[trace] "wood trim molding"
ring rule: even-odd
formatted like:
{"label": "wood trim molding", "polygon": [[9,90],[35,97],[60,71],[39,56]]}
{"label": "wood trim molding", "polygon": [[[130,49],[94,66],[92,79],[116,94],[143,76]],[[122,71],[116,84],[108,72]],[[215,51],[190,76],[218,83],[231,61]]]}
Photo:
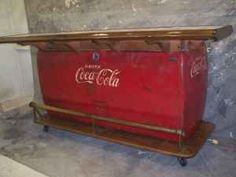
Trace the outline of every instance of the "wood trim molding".
{"label": "wood trim molding", "polygon": [[179,27],[157,28],[135,29],[118,29],[114,30],[94,31],[85,31],[69,32],[53,33],[31,34],[23,34],[7,36],[0,37],[0,43],[14,43],[30,45],[31,43],[40,42],[45,42],[73,41],[96,40],[141,40],[155,39],[158,40],[211,40],[216,41],[225,38],[230,35],[233,31],[231,24],[226,26],[211,26],[189,27]]}

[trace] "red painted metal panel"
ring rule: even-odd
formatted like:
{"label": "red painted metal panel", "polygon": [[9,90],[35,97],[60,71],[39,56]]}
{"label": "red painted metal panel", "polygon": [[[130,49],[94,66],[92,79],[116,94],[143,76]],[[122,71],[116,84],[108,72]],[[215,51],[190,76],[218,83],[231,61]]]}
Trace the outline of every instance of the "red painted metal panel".
{"label": "red painted metal panel", "polygon": [[[180,52],[167,52],[123,51],[118,52],[101,50],[100,51],[66,52],[50,52],[38,51],[38,66],[39,76],[43,97],[46,104],[93,114],[97,115],[153,125],[174,129],[183,129],[186,134],[186,138],[190,137],[194,132],[202,116],[204,109],[207,79],[207,65],[205,52],[201,50]],[[119,125],[100,121],[96,121],[96,125],[119,129],[140,134],[152,136],[169,140],[178,141],[179,139],[178,135]],[[50,116],[61,117],[91,123],[91,119],[83,119],[79,117],[65,115],[49,112]]]}

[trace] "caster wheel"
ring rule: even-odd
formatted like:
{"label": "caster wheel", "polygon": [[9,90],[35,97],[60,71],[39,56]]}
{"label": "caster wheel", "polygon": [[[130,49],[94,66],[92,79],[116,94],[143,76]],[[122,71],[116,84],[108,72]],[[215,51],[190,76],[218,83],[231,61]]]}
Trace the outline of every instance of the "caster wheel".
{"label": "caster wheel", "polygon": [[182,158],[178,158],[179,164],[183,167],[187,165],[187,160],[186,159],[181,157]]}
{"label": "caster wheel", "polygon": [[49,126],[45,126],[47,125],[43,126],[43,131],[45,132],[49,132]]}

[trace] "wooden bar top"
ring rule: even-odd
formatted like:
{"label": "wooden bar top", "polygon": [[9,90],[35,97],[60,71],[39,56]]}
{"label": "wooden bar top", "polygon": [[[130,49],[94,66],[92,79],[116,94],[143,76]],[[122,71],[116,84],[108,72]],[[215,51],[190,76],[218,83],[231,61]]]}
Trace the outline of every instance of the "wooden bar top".
{"label": "wooden bar top", "polygon": [[0,43],[9,43],[28,44],[38,42],[54,42],[73,41],[96,40],[146,40],[150,39],[161,40],[210,40],[217,41],[227,37],[234,31],[231,25],[225,26],[209,26],[187,27],[176,27],[156,28],[134,29],[118,29],[114,30],[92,31],[84,31],[70,32],[50,33],[28,34],[22,34],[7,36],[0,37]]}

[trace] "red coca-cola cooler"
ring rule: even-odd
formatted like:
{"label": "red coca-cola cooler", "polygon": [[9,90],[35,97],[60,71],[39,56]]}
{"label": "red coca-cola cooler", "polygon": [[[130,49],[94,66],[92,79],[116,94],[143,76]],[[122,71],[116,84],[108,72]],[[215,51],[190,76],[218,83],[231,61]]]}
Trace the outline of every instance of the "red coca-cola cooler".
{"label": "red coca-cola cooler", "polygon": [[97,31],[85,31],[69,33],[35,34],[0,37],[0,43],[18,43],[22,45],[31,45],[37,47],[37,69],[43,102],[33,102],[29,105],[33,108],[35,115],[35,122],[43,125],[46,132],[50,126],[123,144],[171,155],[178,157],[181,165],[186,165],[186,158],[194,157],[214,128],[213,124],[202,120],[205,105],[208,67],[205,40],[219,40],[228,36],[232,31],[232,26],[222,27],[197,27],[134,29]]}

